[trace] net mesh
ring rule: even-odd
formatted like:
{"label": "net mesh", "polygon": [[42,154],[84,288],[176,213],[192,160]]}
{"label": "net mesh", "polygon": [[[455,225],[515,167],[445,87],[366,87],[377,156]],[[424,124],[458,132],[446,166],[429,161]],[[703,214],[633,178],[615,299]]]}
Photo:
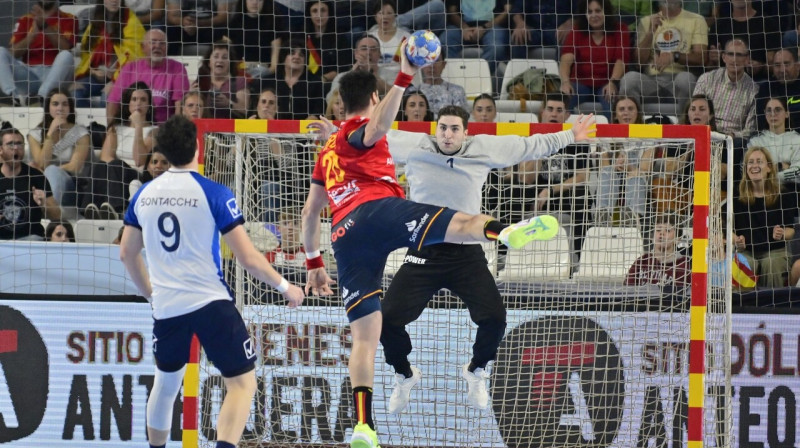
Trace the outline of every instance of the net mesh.
{"label": "net mesh", "polygon": [[[508,328],[495,362],[489,366],[490,411],[470,409],[459,367],[470,359],[476,328],[459,299],[445,289],[436,294],[422,317],[408,326],[414,348],[410,361],[423,372],[423,381],[414,392],[407,412],[394,416],[385,411],[395,376],[378,354],[374,400],[375,417],[382,444],[389,446],[636,446],[688,441],[690,336],[690,266],[679,263],[693,250],[693,195],[697,194],[694,139],[600,139],[589,146],[570,148],[549,159],[497,171],[490,176],[485,187],[484,212],[510,221],[541,210],[558,216],[563,228],[556,239],[514,252],[489,244],[483,246],[508,310]],[[251,446],[304,442],[319,446],[347,441],[354,421],[347,366],[350,344],[347,321],[335,298],[308,298],[309,307],[299,313],[283,308],[281,296],[244,272],[231,269],[228,273],[259,349],[259,390],[245,438]],[[290,282],[304,282],[303,252],[299,249],[299,212],[308,184],[284,184],[283,179],[309,173],[320,144],[309,134],[229,134],[205,134],[206,174],[222,180],[241,194],[244,217],[253,223],[250,236],[266,228],[280,235],[261,248]],[[730,446],[731,415],[728,386],[730,289],[721,270],[709,274],[705,340],[707,367],[701,394],[705,394],[703,440],[707,446]],[[710,200],[709,232],[723,235],[719,189],[723,176],[719,163],[726,144],[718,140],[711,145]],[[664,249],[678,261],[671,268],[643,270],[635,275],[628,275],[637,258]],[[217,412],[220,402],[214,368],[204,364],[202,375],[208,378],[200,395],[205,409]],[[578,187],[541,201],[541,190],[563,183],[578,174]],[[276,195],[280,203],[265,203],[261,191],[274,180],[287,187]],[[405,249],[392,253],[386,266],[385,286],[402,263]],[[634,183],[627,165],[635,160],[637,166],[651,166],[644,183]],[[708,239],[709,260],[724,259],[723,239]],[[322,248],[330,273],[336,270],[325,235]],[[200,434],[213,441],[213,419],[204,419]],[[612,195],[608,208],[598,207],[598,194]],[[615,176],[621,181],[617,191],[602,190]],[[262,221],[272,212],[280,215],[277,227]],[[630,194],[636,186],[644,186],[641,192]]]}

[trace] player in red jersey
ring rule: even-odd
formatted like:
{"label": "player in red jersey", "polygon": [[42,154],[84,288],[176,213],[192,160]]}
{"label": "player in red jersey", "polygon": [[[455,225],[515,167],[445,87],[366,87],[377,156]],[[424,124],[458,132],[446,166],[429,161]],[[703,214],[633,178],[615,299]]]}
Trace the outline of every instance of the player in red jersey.
{"label": "player in red jersey", "polygon": [[[402,48],[401,71],[392,87],[383,100],[379,102],[376,77],[369,72],[355,71],[341,77],[340,92],[347,118],[338,131],[329,137],[319,157],[313,173],[309,194],[302,212],[303,245],[306,251],[308,273],[306,291],[318,295],[330,295],[332,280],[325,271],[319,251],[320,213],[328,205],[332,211],[332,247],[337,262],[339,287],[351,327],[353,344],[349,364],[357,421],[351,440],[351,448],[374,448],[379,446],[371,411],[374,362],[382,326],[382,315],[380,311],[381,279],[388,254],[399,247],[420,247],[444,242],[455,243],[499,240],[512,248],[520,248],[531,241],[553,238],[559,228],[555,217],[544,215],[509,226],[485,215],[470,215],[446,208],[405,200],[402,187],[397,183],[394,164],[385,135],[389,131],[400,106],[403,94],[417,70],[406,59]],[[573,127],[577,137],[585,138],[595,131],[593,118],[580,118]]]}

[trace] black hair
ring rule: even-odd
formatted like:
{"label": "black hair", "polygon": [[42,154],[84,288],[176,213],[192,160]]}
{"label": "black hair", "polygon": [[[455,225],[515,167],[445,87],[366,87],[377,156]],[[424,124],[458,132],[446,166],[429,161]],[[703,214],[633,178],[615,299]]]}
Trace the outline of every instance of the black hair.
{"label": "black hair", "polygon": [[322,32],[326,34],[331,34],[335,35],[337,33],[336,26],[336,18],[334,8],[334,2],[329,0],[310,0],[306,2],[305,9],[305,30],[307,34],[315,33],[314,23],[311,19],[311,7],[317,3],[321,3],[326,5],[328,9],[328,20]]}
{"label": "black hair", "polygon": [[356,70],[345,73],[340,80],[339,88],[340,96],[344,104],[346,114],[364,111],[369,107],[372,96],[377,90],[377,80],[374,74],[367,71],[359,70]]}
{"label": "black hair", "polygon": [[125,88],[121,96],[120,110],[119,112],[118,123],[128,125],[130,118],[130,111],[129,106],[133,93],[138,90],[142,90],[146,93],[150,105],[148,107],[145,119],[147,122],[152,123],[153,108],[153,104],[152,92],[147,84],[143,81],[138,81]]}
{"label": "black hair", "polygon": [[382,10],[383,6],[387,5],[391,6],[397,15],[398,9],[398,5],[396,0],[378,0],[374,1],[372,7],[370,11],[372,15],[376,15],[380,11]]}
{"label": "black hair", "polygon": [[66,90],[62,88],[55,88],[48,93],[44,102],[44,113],[43,120],[39,125],[43,130],[42,138],[44,138],[54,118],[50,114],[49,109],[51,100],[54,95],[59,94],[65,95],[67,98],[70,112],[67,117],[67,122],[73,124],[76,122],[76,115],[75,110],[76,110],[74,97]]}
{"label": "black hair", "polygon": [[6,128],[0,129],[0,141],[1,143],[4,137],[4,136],[12,134],[18,135],[24,138],[23,134],[17,129],[13,127],[10,127]]}
{"label": "black hair", "polygon": [[194,158],[197,146],[197,129],[194,123],[187,117],[180,115],[174,115],[160,126],[156,139],[161,152],[173,166],[181,166],[189,164]]}
{"label": "black hair", "polygon": [[45,241],[52,241],[52,236],[56,229],[59,225],[64,227],[67,234],[67,238],[69,242],[75,242],[75,235],[74,230],[70,222],[63,220],[51,220],[48,224],[45,230]]}
{"label": "black hair", "polygon": [[446,105],[439,110],[438,115],[439,120],[444,116],[456,116],[461,118],[465,130],[467,127],[470,115],[468,111],[459,106],[453,105]]}
{"label": "black hair", "polygon": [[488,99],[496,108],[496,101],[492,95],[487,93],[483,93],[479,95],[473,100],[473,109],[475,105],[479,100]]}
{"label": "black hair", "polygon": [[426,112],[423,118],[423,121],[433,121],[434,117],[432,112],[430,108],[430,102],[425,94],[418,90],[414,89],[412,90],[406,91],[402,98],[400,108],[397,117],[397,121],[406,121],[409,119],[405,114],[405,110],[407,103],[411,97],[415,95],[419,96],[425,100],[426,106]]}
{"label": "black hair", "polygon": [[587,14],[589,2],[590,3],[594,1],[600,3],[602,9],[605,17],[603,26],[603,30],[607,32],[614,32],[619,30],[619,27],[617,19],[617,14],[613,6],[609,0],[581,0],[578,7],[578,13],[574,18],[574,25],[573,29],[587,32],[591,31],[588,23]]}

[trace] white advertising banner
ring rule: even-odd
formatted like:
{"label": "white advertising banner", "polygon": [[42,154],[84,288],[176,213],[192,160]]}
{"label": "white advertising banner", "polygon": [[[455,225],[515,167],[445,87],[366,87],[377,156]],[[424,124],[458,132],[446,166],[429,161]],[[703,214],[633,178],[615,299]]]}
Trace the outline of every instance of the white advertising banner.
{"label": "white advertising banner", "polygon": [[[490,373],[491,408],[481,412],[466,406],[466,386],[459,367],[470,359],[475,328],[465,310],[428,310],[409,329],[415,347],[409,359],[423,371],[422,386],[412,392],[410,408],[398,417],[385,412],[393,376],[379,351],[374,392],[374,413],[384,445],[423,444],[430,446],[524,446],[533,439],[543,446],[564,445],[595,447],[686,446],[686,391],[685,316],[676,315],[600,313],[552,313],[509,311],[507,333]],[[147,304],[0,300],[0,444],[17,447],[143,446],[145,442],[145,406],[153,375],[150,308]],[[290,312],[283,307],[260,306],[245,310],[244,315],[254,333],[258,350],[259,393],[254,403],[255,418],[246,426],[246,439],[287,443],[308,442],[339,443],[347,439],[353,421],[347,367],[351,339],[344,314],[310,307]],[[705,446],[796,447],[797,395],[800,391],[798,355],[800,330],[793,315],[735,315],[732,348],[733,441],[709,436]],[[222,390],[218,376],[200,377],[200,415],[204,420],[216,415]],[[706,388],[721,396],[722,378],[709,375]],[[180,412],[174,419],[172,440],[180,440]],[[723,347],[716,345],[711,360],[722,360]],[[717,405],[706,400],[708,422]],[[214,438],[213,431],[201,430],[200,439]],[[707,427],[712,434],[725,432],[712,426]]]}

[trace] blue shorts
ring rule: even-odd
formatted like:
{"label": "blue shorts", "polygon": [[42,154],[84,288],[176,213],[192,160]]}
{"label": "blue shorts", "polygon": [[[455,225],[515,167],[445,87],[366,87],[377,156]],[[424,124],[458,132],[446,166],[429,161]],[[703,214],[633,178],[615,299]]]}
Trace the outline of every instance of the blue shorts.
{"label": "blue shorts", "polygon": [[456,211],[448,208],[418,203],[399,198],[393,197],[367,202],[357,207],[332,228],[331,235],[332,247],[338,267],[338,284],[347,315],[350,322],[380,310],[380,305],[382,277],[388,255],[396,249],[403,247],[419,248],[444,241],[447,228]]}
{"label": "blue shorts", "polygon": [[153,351],[157,367],[163,372],[174,372],[179,370],[188,362],[192,335],[196,334],[208,358],[226,378],[235,377],[254,369],[256,356],[255,346],[233,301],[225,300],[217,300],[191,313],[166,319],[158,319],[154,321],[153,334]]}

